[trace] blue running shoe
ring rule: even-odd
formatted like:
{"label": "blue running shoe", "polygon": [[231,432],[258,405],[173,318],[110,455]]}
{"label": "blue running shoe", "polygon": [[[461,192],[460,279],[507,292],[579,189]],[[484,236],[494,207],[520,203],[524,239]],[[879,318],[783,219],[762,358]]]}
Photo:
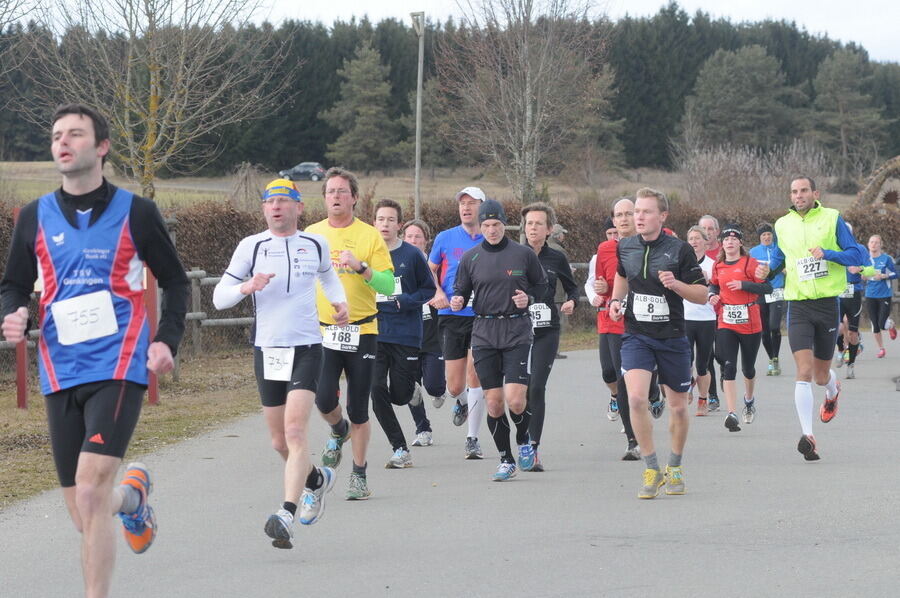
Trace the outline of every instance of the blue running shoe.
{"label": "blue running shoe", "polygon": [[125,539],[131,550],[137,554],[143,553],[152,545],[157,533],[157,525],[154,512],[147,502],[152,486],[149,473],[145,465],[139,462],[128,463],[121,485],[131,486],[140,493],[140,503],[135,513],[118,513],[123,525],[123,531]]}
{"label": "blue running shoe", "polygon": [[526,444],[520,445],[518,447],[518,465],[521,470],[526,471],[531,471],[535,464],[535,451],[529,440]]}
{"label": "blue running shoe", "polygon": [[507,481],[516,476],[516,467],[515,463],[505,462],[501,462],[497,471],[492,477],[493,481],[500,482]]}
{"label": "blue running shoe", "polygon": [[336,475],[334,470],[329,467],[322,467],[319,469],[323,478],[323,483],[318,489],[312,490],[308,488],[304,488],[300,503],[300,523],[304,525],[312,525],[322,518],[324,511],[326,493],[330,492],[335,482]]}

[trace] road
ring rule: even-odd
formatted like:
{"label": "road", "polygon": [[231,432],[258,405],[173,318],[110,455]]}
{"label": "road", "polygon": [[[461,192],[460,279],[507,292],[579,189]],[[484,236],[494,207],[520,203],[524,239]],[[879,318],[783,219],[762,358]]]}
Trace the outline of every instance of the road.
{"label": "road", "polygon": [[[437,445],[413,450],[413,469],[383,470],[390,451],[375,418],[368,479],[374,496],[363,503],[342,500],[350,468],[343,462],[323,520],[311,527],[297,526],[294,550],[275,550],[262,530],[265,519],[280,503],[280,462],[268,445],[261,416],[253,416],[145,457],[156,480],[153,502],[161,528],[155,545],[145,555],[134,555],[120,545],[113,595],[130,597],[447,596],[649,596],[684,597],[759,596],[883,596],[895,594],[900,556],[900,478],[895,476],[900,412],[892,377],[900,372],[899,344],[889,344],[889,358],[876,361],[871,345],[857,363],[857,379],[845,382],[837,418],[831,424],[814,424],[822,461],[807,464],[795,449],[800,434],[793,403],[793,366],[785,348],[784,376],[758,379],[758,419],[736,434],[723,428],[724,414],[693,419],[684,462],[687,495],[637,500],[643,465],[619,460],[625,446],[619,425],[605,418],[606,400],[594,351],[573,352],[556,363],[550,382],[546,431],[542,451],[546,473],[521,473],[509,483],[491,483],[497,455],[484,425],[481,438],[488,459],[478,462],[461,458],[465,431],[451,425],[449,405],[430,411]],[[78,560],[79,538],[69,522],[58,490],[0,511],[2,596],[47,598],[82,595]],[[317,456],[325,439],[326,426],[314,413],[310,445]],[[662,423],[655,433],[661,456],[667,454],[668,441]],[[400,420],[411,433],[411,417],[403,412]]]}

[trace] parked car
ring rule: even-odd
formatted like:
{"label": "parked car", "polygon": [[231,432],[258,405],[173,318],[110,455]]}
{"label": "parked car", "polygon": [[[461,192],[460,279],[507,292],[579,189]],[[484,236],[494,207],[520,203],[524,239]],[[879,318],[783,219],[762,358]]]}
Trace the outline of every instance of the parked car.
{"label": "parked car", "polygon": [[279,176],[293,181],[300,180],[320,181],[324,176],[325,170],[321,164],[317,162],[302,162],[289,169],[280,171]]}

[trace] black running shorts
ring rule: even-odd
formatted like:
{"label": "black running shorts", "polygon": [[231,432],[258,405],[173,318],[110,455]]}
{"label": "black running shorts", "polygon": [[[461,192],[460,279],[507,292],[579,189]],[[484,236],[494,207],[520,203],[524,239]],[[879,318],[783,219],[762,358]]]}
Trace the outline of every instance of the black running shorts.
{"label": "black running shorts", "polygon": [[276,407],[285,405],[288,393],[292,390],[306,390],[316,392],[321,369],[322,355],[322,344],[294,346],[294,355],[289,381],[265,379],[265,358],[264,351],[258,347],[254,347],[254,369],[262,405],[266,407]]}

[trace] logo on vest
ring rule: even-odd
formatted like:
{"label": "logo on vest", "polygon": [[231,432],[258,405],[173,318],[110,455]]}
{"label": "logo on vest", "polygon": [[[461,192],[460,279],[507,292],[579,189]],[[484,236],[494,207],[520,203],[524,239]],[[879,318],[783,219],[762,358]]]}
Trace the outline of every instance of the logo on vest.
{"label": "logo on vest", "polygon": [[64,233],[60,233],[57,235],[51,235],[51,237],[57,247],[63,244],[64,244]]}

